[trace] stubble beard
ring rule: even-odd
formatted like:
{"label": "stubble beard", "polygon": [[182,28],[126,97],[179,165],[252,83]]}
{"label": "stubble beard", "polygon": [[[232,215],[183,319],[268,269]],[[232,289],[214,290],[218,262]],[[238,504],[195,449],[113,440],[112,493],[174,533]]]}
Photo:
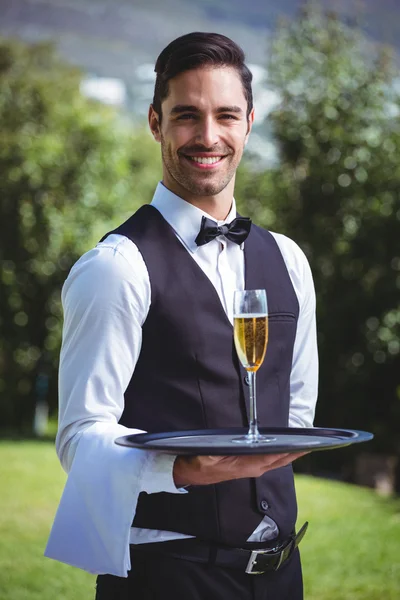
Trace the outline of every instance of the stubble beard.
{"label": "stubble beard", "polygon": [[227,164],[227,170],[220,174],[219,176],[211,172],[201,172],[197,175],[189,173],[189,167],[186,169],[181,165],[179,157],[174,155],[161,134],[161,148],[163,164],[171,177],[182,187],[191,194],[198,196],[214,196],[223,191],[235,175],[241,156],[237,157],[231,154],[224,158]]}

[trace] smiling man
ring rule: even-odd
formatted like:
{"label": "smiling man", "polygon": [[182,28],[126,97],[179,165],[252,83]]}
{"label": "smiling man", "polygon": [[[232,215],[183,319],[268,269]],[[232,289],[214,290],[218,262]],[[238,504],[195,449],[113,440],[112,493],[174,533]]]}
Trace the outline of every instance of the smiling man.
{"label": "smiling man", "polygon": [[163,182],[166,187],[182,198],[218,219],[223,220],[228,215],[232,202],[236,170],[240,162],[254,118],[254,110],[250,109],[239,73],[235,67],[218,64],[205,65],[201,67],[181,73],[169,81],[168,94],[160,105],[161,98],[156,96],[149,112],[150,127],[156,140],[161,142],[163,162]]}
{"label": "smiling man", "polygon": [[292,454],[216,457],[178,457],[116,446],[115,437],[140,430],[149,432],[246,426],[249,400],[248,384],[233,345],[233,294],[236,289],[266,289],[268,295],[270,336],[267,356],[258,373],[258,411],[261,426],[312,427],[317,393],[317,360],[314,287],[307,260],[296,244],[284,236],[263,230],[237,214],[234,196],[235,175],[254,120],[250,72],[245,64],[242,50],[231,40],[219,34],[193,33],[175,39],[157,58],[154,100],[149,111],[149,125],[155,140],[161,144],[163,174],[151,204],[142,207],[75,264],[62,290],[65,319],[60,366],[60,403],[57,454],[69,476],[46,552],[49,556],[98,574],[96,600],[161,599],[225,600],[230,599],[300,600],[303,596],[298,545],[305,530],[295,533],[296,503],[291,462],[299,456]]}

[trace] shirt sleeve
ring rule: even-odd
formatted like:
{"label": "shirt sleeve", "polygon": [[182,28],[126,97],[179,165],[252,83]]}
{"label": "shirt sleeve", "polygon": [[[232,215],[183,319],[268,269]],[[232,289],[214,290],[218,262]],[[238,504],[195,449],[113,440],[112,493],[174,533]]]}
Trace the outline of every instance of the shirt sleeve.
{"label": "shirt sleeve", "polygon": [[[66,472],[70,470],[80,438],[94,423],[101,422],[112,429],[121,417],[124,407],[124,393],[131,378],[140,353],[142,338],[142,327],[150,306],[150,282],[145,264],[136,246],[125,237],[112,235],[94,249],[85,254],[74,266],[63,287],[62,298],[64,313],[64,324],[59,373],[59,424],[56,442],[57,453]],[[172,465],[171,457],[160,453],[150,461],[163,481],[163,489],[153,491],[171,491]],[[152,473],[142,479],[145,488],[155,489]],[[168,468],[169,480],[161,475]]]}
{"label": "shirt sleeve", "polygon": [[312,427],[314,418],[318,392],[318,356],[316,326],[316,298],[311,270],[306,256],[296,243],[283,235],[273,233],[281,251],[299,303],[299,314],[295,339],[290,380],[290,394],[289,427]]}
{"label": "shirt sleeve", "polygon": [[130,529],[140,492],[154,493],[158,492],[187,493],[175,487],[173,479],[174,457],[163,453],[143,451],[116,445],[114,440],[122,435],[136,433],[140,430],[126,428],[118,423],[124,407],[124,394],[134,370],[141,348],[142,326],[146,318],[150,304],[150,284],[146,267],[137,247],[127,238],[111,236],[105,242],[83,256],[74,266],[63,288],[64,327],[59,376],[59,426],[56,441],[57,454],[68,476],[46,549],[45,556],[85,569],[93,573],[107,573],[125,577],[130,568],[129,547]]}

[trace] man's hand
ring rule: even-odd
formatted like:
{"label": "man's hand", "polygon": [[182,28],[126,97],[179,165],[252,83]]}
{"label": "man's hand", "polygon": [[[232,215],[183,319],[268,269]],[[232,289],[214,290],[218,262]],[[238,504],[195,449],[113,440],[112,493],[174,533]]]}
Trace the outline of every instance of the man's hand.
{"label": "man's hand", "polygon": [[191,457],[179,456],[175,461],[173,471],[173,475],[175,484],[178,488],[183,486],[192,485],[202,485],[213,484],[225,481],[244,478],[255,478],[260,476],[266,472],[289,464],[307,453],[308,452],[301,452],[297,453],[289,453],[262,455],[242,456],[197,456]]}

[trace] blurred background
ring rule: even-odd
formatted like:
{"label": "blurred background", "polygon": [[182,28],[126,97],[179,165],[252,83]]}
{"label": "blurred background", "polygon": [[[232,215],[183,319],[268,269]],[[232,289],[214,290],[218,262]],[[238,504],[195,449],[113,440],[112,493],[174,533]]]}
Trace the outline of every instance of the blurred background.
{"label": "blurred background", "polygon": [[241,211],[260,225],[290,236],[301,246],[310,261],[316,287],[320,368],[320,391],[315,426],[366,429],[376,436],[368,445],[310,455],[297,464],[300,513],[314,524],[304,550],[306,590],[308,599],[400,598],[400,295],[400,7],[396,0],[322,1],[279,0],[242,2],[238,0],[0,0],[0,436],[0,471],[5,485],[0,497],[0,598],[82,598],[93,584],[90,576],[40,558],[64,480],[52,449],[57,417],[57,370],[62,321],[60,290],[72,264],[108,231],[150,200],[161,173],[159,150],[146,128],[146,114],[153,95],[155,59],[173,38],[191,31],[215,31],[230,36],[243,47],[254,78],[256,122],[237,180],[235,195]]}

